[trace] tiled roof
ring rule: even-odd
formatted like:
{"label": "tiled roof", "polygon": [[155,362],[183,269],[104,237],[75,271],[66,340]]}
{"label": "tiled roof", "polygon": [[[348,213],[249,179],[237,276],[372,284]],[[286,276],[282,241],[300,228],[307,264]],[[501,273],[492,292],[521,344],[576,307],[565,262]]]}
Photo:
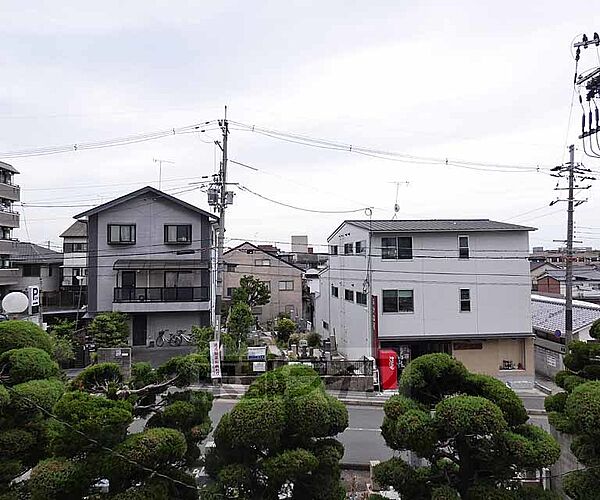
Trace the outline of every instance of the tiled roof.
{"label": "tiled roof", "polygon": [[487,219],[432,219],[429,220],[347,220],[346,223],[365,229],[377,232],[446,232],[479,231],[531,231],[536,229],[532,227],[524,226],[494,221]]}
{"label": "tiled roof", "polygon": [[[573,277],[575,280],[586,281],[600,281],[600,270],[596,268],[592,267],[583,267],[573,266]],[[542,276],[546,275],[551,277],[559,281],[565,281],[566,269],[549,269]]]}
{"label": "tiled roof", "polygon": [[[565,299],[545,297],[538,295],[532,295],[531,305],[532,307],[532,324],[533,328],[552,333],[558,330],[564,333],[565,321]],[[573,331],[576,332],[589,326],[600,318],[600,305],[579,301],[573,301]]]}
{"label": "tiled roof", "polygon": [[18,265],[20,263],[26,264],[39,263],[43,264],[62,263],[63,261],[63,254],[36,244],[27,242],[17,242],[14,249],[15,250],[10,259],[13,262]]}
{"label": "tiled roof", "polygon": [[83,221],[76,221],[66,230],[60,235],[61,238],[70,237],[87,237],[87,222]]}
{"label": "tiled roof", "polygon": [[20,173],[13,167],[13,166],[5,162],[1,161],[0,162],[0,169],[6,170],[16,174]]}

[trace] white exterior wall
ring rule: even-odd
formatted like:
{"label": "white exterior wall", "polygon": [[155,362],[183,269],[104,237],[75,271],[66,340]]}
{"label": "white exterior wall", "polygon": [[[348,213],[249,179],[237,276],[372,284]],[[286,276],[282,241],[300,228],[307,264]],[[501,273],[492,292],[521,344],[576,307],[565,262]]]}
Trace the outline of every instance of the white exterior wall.
{"label": "white exterior wall", "polygon": [[[373,294],[377,296],[379,309],[379,340],[405,339],[426,340],[428,336],[446,336],[450,339],[457,335],[472,334],[474,338],[488,334],[500,334],[507,336],[531,332],[530,292],[531,285],[528,259],[528,233],[524,231],[492,231],[488,232],[406,233],[374,233],[372,242]],[[368,239],[368,231],[345,224],[328,240],[331,245],[338,244],[338,256],[330,255],[330,268],[321,274],[321,293],[316,301],[316,329],[324,336],[335,333],[339,351],[348,357],[354,358],[371,354],[368,311],[367,307],[344,300],[344,288],[362,291],[366,276],[368,248],[364,255],[343,256],[343,244]],[[381,260],[381,237],[413,236],[413,260]],[[414,313],[383,313],[382,294],[383,289],[414,290]],[[469,235],[470,259],[458,260],[458,235]],[[459,288],[469,288],[471,295],[471,312],[459,312]],[[339,298],[330,298],[331,284],[339,287]],[[329,317],[329,332],[324,331],[322,321]]]}

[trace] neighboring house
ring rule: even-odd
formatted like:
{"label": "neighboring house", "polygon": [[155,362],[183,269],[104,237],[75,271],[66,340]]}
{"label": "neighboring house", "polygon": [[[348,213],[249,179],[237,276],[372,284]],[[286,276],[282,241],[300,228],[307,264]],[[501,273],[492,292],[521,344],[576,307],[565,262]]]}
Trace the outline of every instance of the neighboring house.
{"label": "neighboring house", "polygon": [[561,267],[555,264],[548,262],[538,262],[530,261],[530,273],[532,284],[532,291],[537,291],[538,285],[538,279],[548,271],[551,270],[561,269]]}
{"label": "neighboring house", "polygon": [[[546,250],[542,247],[533,247],[529,260],[533,262],[548,262],[558,264],[564,266],[567,261],[567,252],[566,248],[554,249]],[[591,247],[575,247],[573,250],[573,262],[574,266],[596,263],[600,262],[600,250],[595,250]]]}
{"label": "neighboring house", "polygon": [[0,297],[4,296],[11,288],[11,286],[16,285],[18,272],[12,265],[11,260],[16,251],[16,247],[12,233],[13,229],[18,228],[20,220],[19,213],[15,212],[13,208],[13,203],[20,200],[20,187],[14,184],[14,175],[19,173],[13,166],[7,163],[0,161]]}
{"label": "neighboring house", "polygon": [[67,290],[75,288],[79,289],[80,286],[87,287],[87,221],[76,221],[66,230],[60,236],[63,241],[63,253],[64,257],[62,286]]}
{"label": "neighboring house", "polygon": [[[592,266],[578,266],[573,268],[573,298],[579,299],[600,298],[600,269]],[[537,279],[537,292],[540,293],[565,297],[566,289],[566,270],[561,268],[556,269],[549,269]]]}
{"label": "neighboring house", "polygon": [[17,283],[11,287],[15,290],[24,291],[30,286],[34,286],[41,287],[42,299],[42,303],[46,302],[48,298],[53,296],[59,291],[61,275],[61,265],[63,261],[63,254],[33,243],[25,242],[15,242],[15,252],[12,258],[13,265],[17,270]]}
{"label": "neighboring house", "polygon": [[533,228],[482,219],[478,220],[346,220],[329,236],[330,252],[329,267],[320,273],[321,285],[316,302],[315,323],[317,331],[324,337],[330,337],[340,353],[351,359],[377,355],[380,349],[394,349],[403,364],[423,354],[447,351],[473,371],[490,374],[517,386],[532,386],[534,377],[533,352],[533,334],[531,329],[529,264],[527,260],[528,234]]}
{"label": "neighboring house", "polygon": [[241,278],[245,275],[251,275],[267,284],[271,294],[271,298],[268,304],[256,307],[253,311],[259,322],[264,323],[276,319],[279,314],[284,313],[289,314],[292,319],[301,319],[303,311],[303,270],[280,257],[270,249],[246,242],[236,247],[231,249],[224,253],[225,270],[224,275],[224,300],[230,300],[235,288],[239,287]]}
{"label": "neighboring house", "polygon": [[[536,372],[552,378],[561,370],[564,369],[563,358],[565,351],[565,299],[548,297],[539,295],[531,295],[532,311],[532,325],[535,336],[535,362]],[[600,305],[592,304],[587,302],[573,301],[573,339],[587,342],[593,339],[589,335],[590,329],[594,322],[600,319]]]}
{"label": "neighboring house", "polygon": [[156,189],[148,186],[79,214],[74,218],[87,220],[88,268],[88,319],[104,311],[121,311],[129,314],[131,318],[132,345],[150,345],[161,330],[168,329],[174,332],[179,329],[190,330],[193,325],[210,326],[212,305],[211,276],[212,243],[214,239],[214,225],[219,219],[210,213]]}

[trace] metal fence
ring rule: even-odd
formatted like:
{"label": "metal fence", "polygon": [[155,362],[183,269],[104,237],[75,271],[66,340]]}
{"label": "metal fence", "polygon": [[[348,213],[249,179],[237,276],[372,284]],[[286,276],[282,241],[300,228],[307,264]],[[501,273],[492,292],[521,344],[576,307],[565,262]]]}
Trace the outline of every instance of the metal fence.
{"label": "metal fence", "polygon": [[[321,376],[373,376],[373,365],[371,360],[365,358],[360,360],[314,360],[308,359],[296,361],[280,360],[268,360],[263,362],[265,371],[270,371],[288,365],[303,365],[311,367]],[[255,375],[262,371],[263,365],[258,365],[253,361],[223,361],[221,364],[221,370],[224,376],[246,376]]]}

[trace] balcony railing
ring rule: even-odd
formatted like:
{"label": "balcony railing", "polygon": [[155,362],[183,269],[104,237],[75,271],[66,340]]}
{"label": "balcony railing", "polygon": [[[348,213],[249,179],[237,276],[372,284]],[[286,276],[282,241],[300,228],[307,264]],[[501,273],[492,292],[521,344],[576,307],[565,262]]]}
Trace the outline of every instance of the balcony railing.
{"label": "balcony railing", "polygon": [[209,287],[164,287],[122,288],[114,288],[114,298],[113,302],[117,303],[128,302],[205,302],[209,300]]}

